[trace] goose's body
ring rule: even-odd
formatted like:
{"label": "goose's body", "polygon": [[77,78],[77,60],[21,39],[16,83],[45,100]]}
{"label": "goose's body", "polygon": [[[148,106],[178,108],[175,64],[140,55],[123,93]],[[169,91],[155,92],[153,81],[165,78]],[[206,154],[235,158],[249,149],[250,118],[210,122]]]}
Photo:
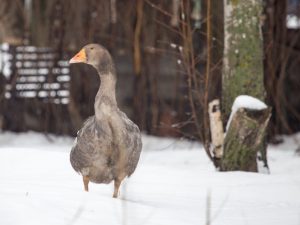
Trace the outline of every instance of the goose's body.
{"label": "goose's body", "polygon": [[138,127],[118,108],[115,96],[115,91],[116,79],[114,66],[111,58],[107,50],[96,44],[91,44],[84,47],[84,57],[79,54],[83,54],[81,50],[69,63],[85,62],[94,66],[100,75],[101,83],[100,87],[95,99],[95,115],[89,118],[78,132],[74,147],[71,149],[70,159],[72,167],[83,176],[85,190],[88,191],[88,182],[91,181],[97,183],[106,183],[115,182],[115,188],[113,197],[117,197],[120,184],[125,177],[130,175],[134,172],[138,162],[142,148],[141,135]]}

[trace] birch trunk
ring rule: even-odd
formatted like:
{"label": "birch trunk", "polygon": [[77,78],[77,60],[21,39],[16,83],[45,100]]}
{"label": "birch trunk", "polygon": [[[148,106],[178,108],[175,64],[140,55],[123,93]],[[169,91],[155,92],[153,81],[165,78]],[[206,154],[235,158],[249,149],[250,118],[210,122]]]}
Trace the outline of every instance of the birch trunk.
{"label": "birch trunk", "polygon": [[209,103],[209,110],[208,110],[210,121],[210,127],[212,144],[213,158],[214,163],[217,168],[221,167],[220,166],[220,161],[223,155],[223,146],[224,136],[223,125],[221,115],[220,106],[220,102],[217,98]]}

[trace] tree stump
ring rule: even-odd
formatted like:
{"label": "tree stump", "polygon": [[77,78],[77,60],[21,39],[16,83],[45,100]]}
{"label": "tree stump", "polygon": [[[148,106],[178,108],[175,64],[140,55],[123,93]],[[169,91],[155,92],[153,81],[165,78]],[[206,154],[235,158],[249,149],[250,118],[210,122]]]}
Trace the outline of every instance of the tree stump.
{"label": "tree stump", "polygon": [[[265,153],[266,155],[265,133],[271,114],[271,108],[267,108],[260,110],[249,109],[243,108],[239,108],[233,117],[227,132],[224,142],[224,153],[221,164],[220,171],[231,171],[238,170],[254,172],[258,172],[257,161],[257,155],[259,151],[263,157],[266,161]],[[267,165],[267,162],[264,163]]]}

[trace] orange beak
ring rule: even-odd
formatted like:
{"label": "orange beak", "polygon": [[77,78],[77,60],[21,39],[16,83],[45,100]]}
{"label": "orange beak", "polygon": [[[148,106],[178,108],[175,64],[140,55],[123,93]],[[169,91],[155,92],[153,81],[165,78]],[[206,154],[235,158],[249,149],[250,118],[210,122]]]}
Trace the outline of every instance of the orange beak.
{"label": "orange beak", "polygon": [[75,63],[86,63],[86,54],[84,49],[82,49],[72,58],[71,59],[69,62],[70,64]]}

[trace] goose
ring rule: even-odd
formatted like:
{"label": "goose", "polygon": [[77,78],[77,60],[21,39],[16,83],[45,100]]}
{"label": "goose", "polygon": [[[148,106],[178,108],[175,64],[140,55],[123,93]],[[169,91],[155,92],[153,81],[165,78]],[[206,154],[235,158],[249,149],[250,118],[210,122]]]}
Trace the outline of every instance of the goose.
{"label": "goose", "polygon": [[141,134],[138,126],[131,121],[118,107],[116,99],[116,72],[113,60],[108,50],[98,44],[88,44],[81,49],[69,62],[70,64],[77,63],[85,63],[90,65],[95,68],[100,77],[101,83],[95,98],[94,108],[95,114],[87,119],[77,134],[74,145],[71,150],[70,155],[70,161],[72,166],[75,171],[82,175],[84,187],[84,191],[89,191],[89,182],[98,183],[103,183],[107,184],[114,181],[114,187],[113,198],[117,198],[119,193],[119,188],[123,179],[133,174],[137,166],[141,154],[142,146]]}

